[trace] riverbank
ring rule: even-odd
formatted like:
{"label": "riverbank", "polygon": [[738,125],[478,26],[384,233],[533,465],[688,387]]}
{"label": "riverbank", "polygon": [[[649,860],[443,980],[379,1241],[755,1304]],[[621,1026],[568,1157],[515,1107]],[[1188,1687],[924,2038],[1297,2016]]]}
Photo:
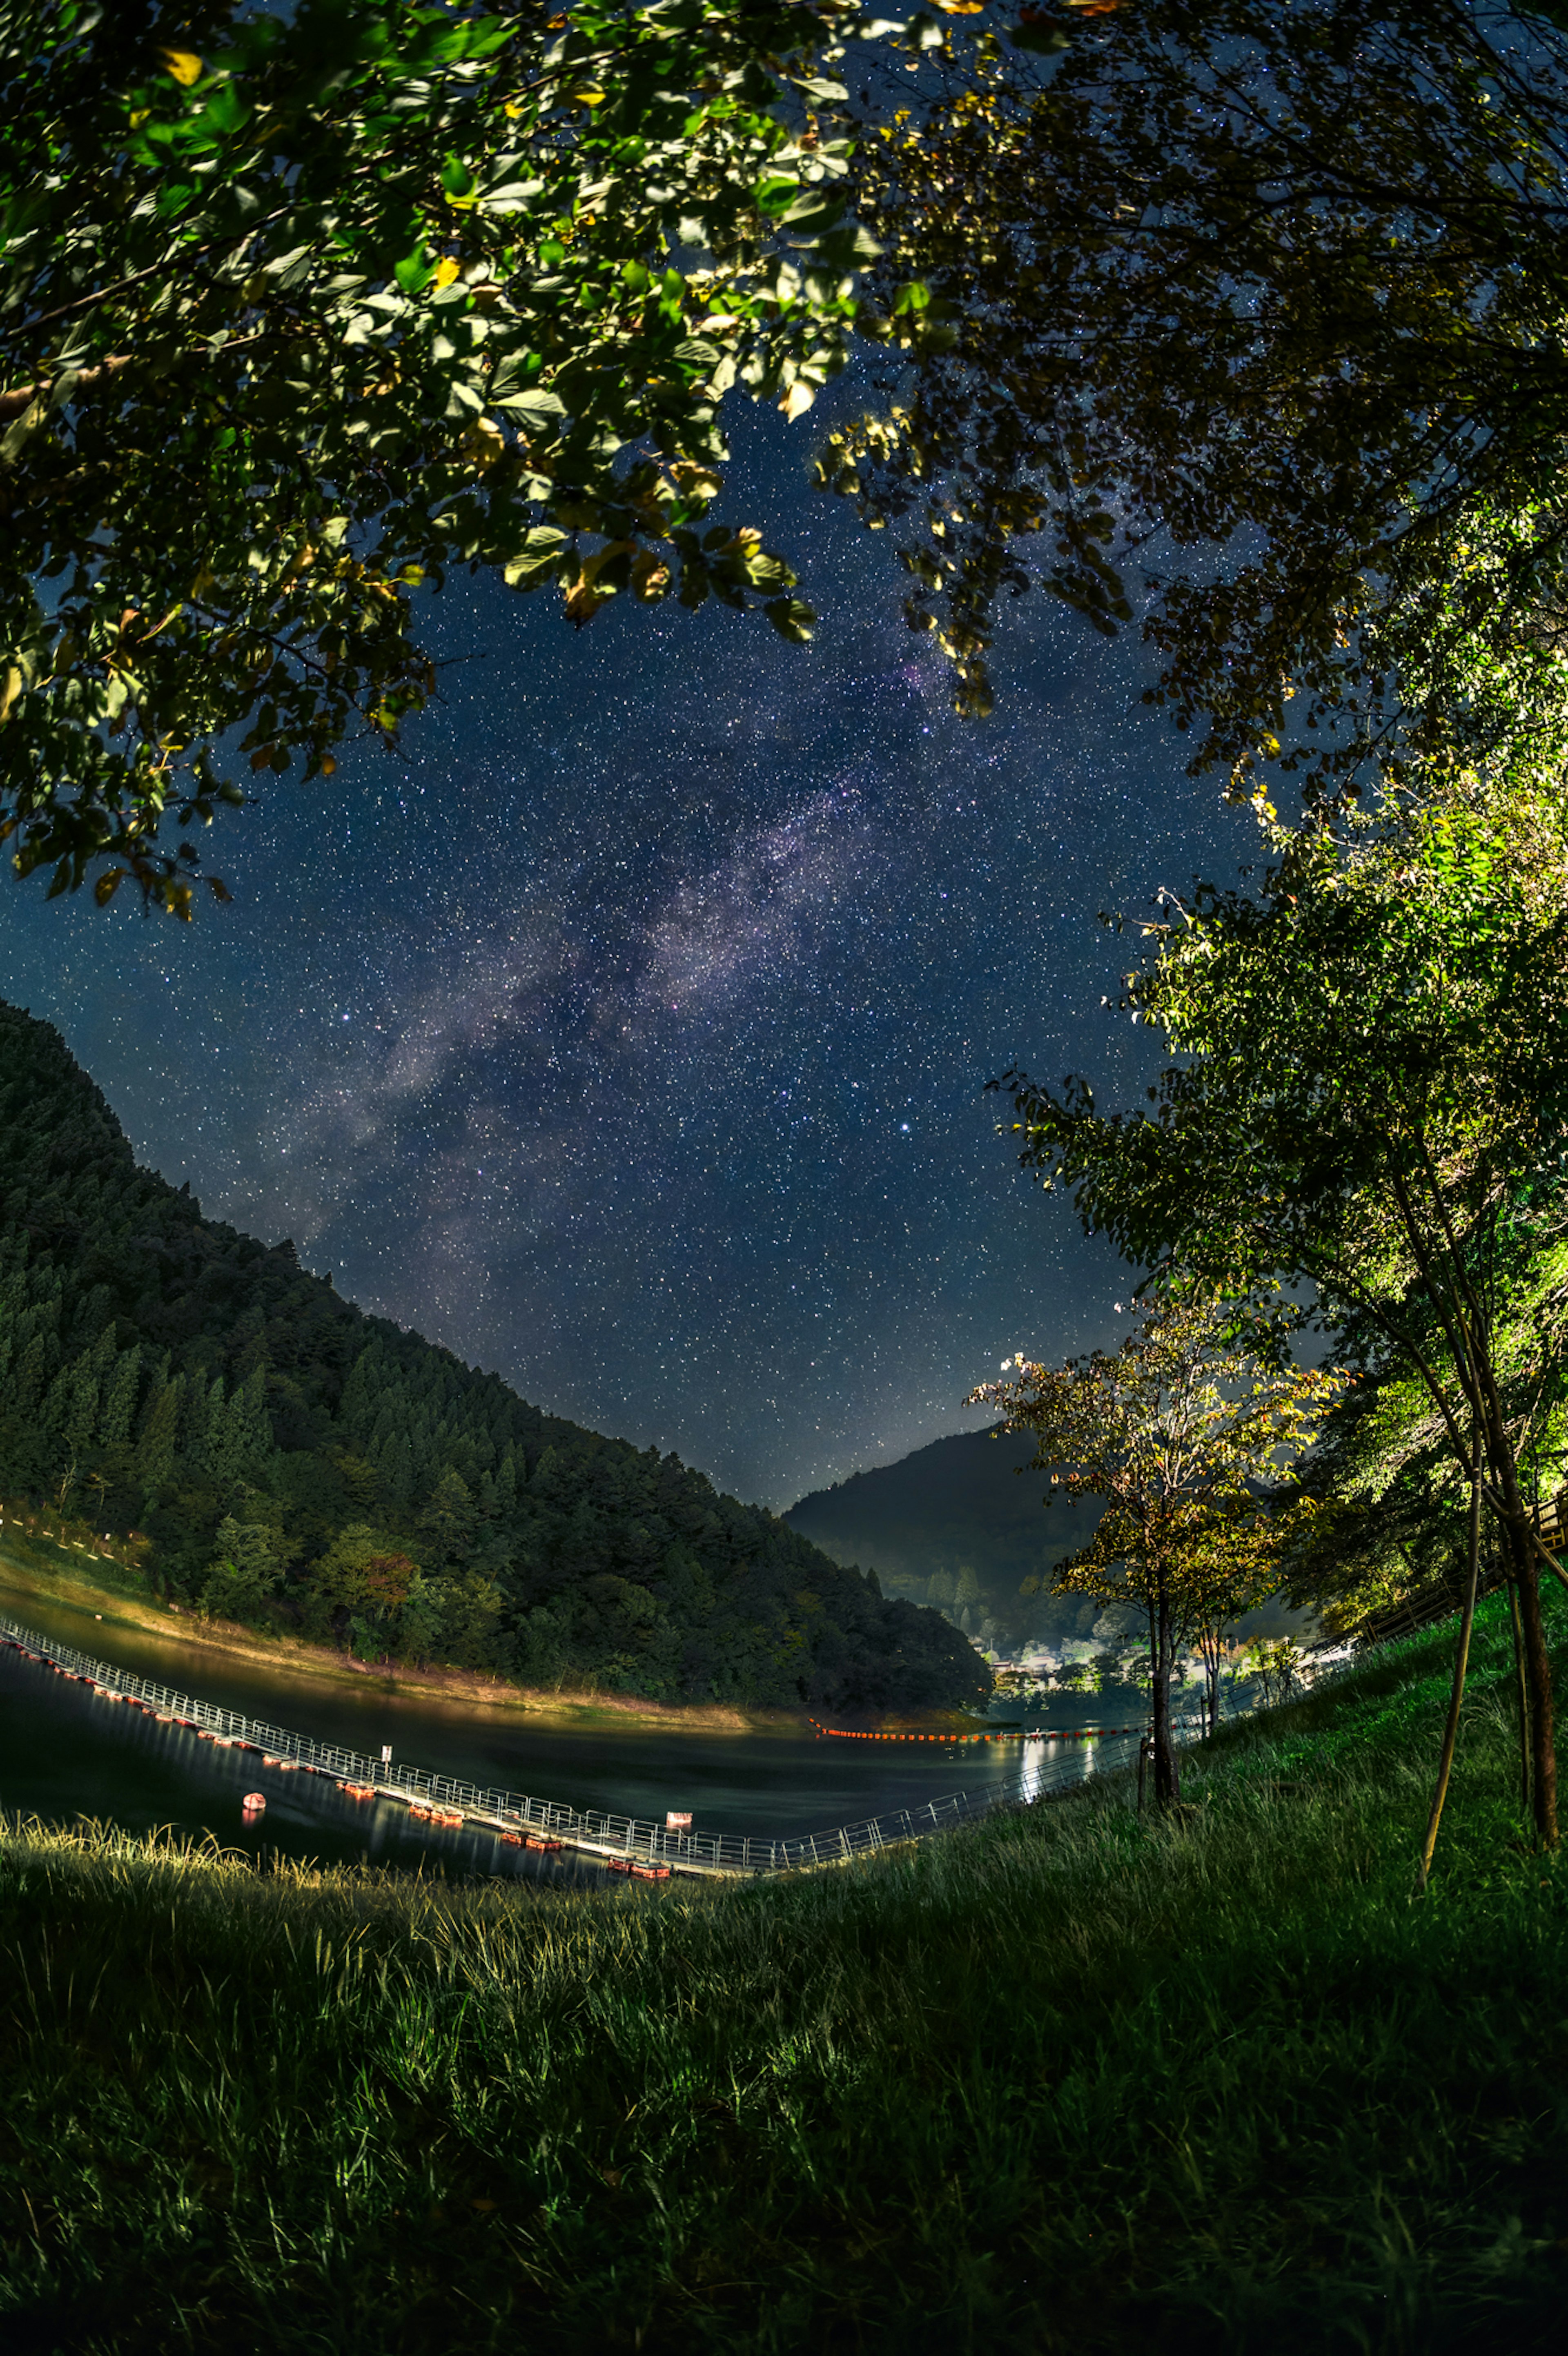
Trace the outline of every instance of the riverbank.
{"label": "riverbank", "polygon": [[[459,1705],[567,1729],[640,1727],[735,1736],[805,1726],[805,1713],[713,1704],[669,1704],[633,1695],[525,1688],[492,1676],[453,1668],[374,1667],[283,1631],[260,1633],[229,1622],[212,1622],[149,1596],[144,1581],[113,1559],[29,1536],[12,1522],[0,1534],[0,1590],[19,1599],[38,1594],[82,1615],[81,1648],[91,1651],[94,1627],[116,1625],[177,1643],[191,1653],[191,1679],[199,1683],[201,1659],[222,1660],[244,1668],[313,1679],[328,1686]],[[968,1724],[957,1712],[933,1715],[931,1725]]]}
{"label": "riverbank", "polygon": [[264,1877],[219,1856],[11,1826],[0,1841],[0,1933],[10,1961],[0,2036],[9,2132],[0,2149],[0,2311],[16,2348],[320,2350],[355,2356],[532,2348],[964,2351],[993,2340],[1027,2351],[1433,2351],[1554,2348],[1568,2286],[1568,1869],[1520,1846],[1506,1625],[1491,1604],[1478,1625],[1475,1677],[1431,1895],[1410,1897],[1447,1685],[1449,1636],[1412,1638],[1304,1702],[1233,1726],[1188,1762],[1180,1824],[1140,1820],[1113,1783],[816,1879],[590,1895],[285,1870]]}

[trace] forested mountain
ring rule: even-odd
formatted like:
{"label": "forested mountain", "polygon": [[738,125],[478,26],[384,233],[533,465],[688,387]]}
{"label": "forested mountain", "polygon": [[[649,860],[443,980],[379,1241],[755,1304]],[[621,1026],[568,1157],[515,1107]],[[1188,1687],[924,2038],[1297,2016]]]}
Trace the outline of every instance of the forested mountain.
{"label": "forested mountain", "polygon": [[1033,1438],[993,1429],[947,1436],[894,1463],[854,1475],[842,1483],[802,1498],[784,1516],[790,1526],[842,1563],[863,1562],[875,1569],[886,1588],[903,1597],[940,1610],[974,1640],[1005,1651],[1030,1642],[1054,1645],[1089,1638],[1101,1609],[1082,1597],[1020,1594],[1026,1578],[1045,1579],[1053,1564],[1088,1541],[1101,1510],[1093,1501],[1044,1503],[1046,1479],[1026,1470],[1034,1454]]}
{"label": "forested mountain", "polygon": [[202,1215],[195,1198],[137,1165],[118,1120],[52,1028],[0,1001],[0,1495],[48,1501],[128,1538],[155,1589],[228,1617],[286,1622],[371,1658],[432,1661],[502,1673],[529,1685],[580,1683],[672,1699],[911,1708],[973,1701],[990,1689],[986,1665],[942,1616],[881,1595],[875,1576],[839,1566],[777,1516],[724,1495],[675,1457],[604,1438],[526,1404],[502,1382],[386,1320],[367,1316],[300,1267],[291,1242],[270,1248]]}

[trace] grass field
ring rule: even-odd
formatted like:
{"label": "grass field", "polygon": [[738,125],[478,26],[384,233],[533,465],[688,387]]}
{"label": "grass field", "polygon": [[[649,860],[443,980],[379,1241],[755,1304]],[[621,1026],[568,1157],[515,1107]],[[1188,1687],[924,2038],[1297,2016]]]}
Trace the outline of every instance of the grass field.
{"label": "grass field", "polygon": [[12,1824],[0,1840],[0,2345],[7,2351],[317,2351],[323,2356],[499,2350],[991,2351],[1519,2351],[1560,2346],[1568,2269],[1568,1869],[1527,1852],[1515,1798],[1505,1630],[1494,1604],[1480,1618],[1473,1684],[1433,1891],[1410,1898],[1447,1682],[1448,1636],[1409,1641],[1311,1700],[1236,1726],[1188,1762],[1186,1820],[1141,1823],[1119,1786],[1016,1813],[851,1869],[777,1883],[571,1896],[510,1884],[456,1889],[359,1875],[263,1877],[222,1858]]}

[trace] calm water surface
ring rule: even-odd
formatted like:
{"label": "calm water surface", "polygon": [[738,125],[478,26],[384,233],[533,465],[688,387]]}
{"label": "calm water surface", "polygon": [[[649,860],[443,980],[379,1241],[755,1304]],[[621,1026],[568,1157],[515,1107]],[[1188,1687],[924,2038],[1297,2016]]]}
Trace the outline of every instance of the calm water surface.
{"label": "calm water surface", "polygon": [[[238,1666],[179,1641],[116,1622],[111,1599],[100,1622],[91,1609],[9,1588],[0,1569],[0,1613],[50,1637],[236,1711],[376,1757],[389,1741],[399,1762],[542,1799],[659,1820],[670,1808],[691,1812],[700,1832],[784,1836],[822,1830],[961,1792],[1013,1800],[1075,1784],[1088,1772],[1136,1758],[1136,1737],[1069,1743],[911,1744],[835,1741],[801,1726],[744,1735],[648,1727],[561,1729],[485,1706],[392,1696],[368,1679],[364,1694],[299,1675]],[[137,1832],[163,1825],[255,1855],[473,1872],[504,1871],[598,1880],[599,1869],[511,1851],[478,1831],[418,1827],[395,1805],[354,1803],[320,1777],[263,1769],[254,1754],[229,1752],[122,1705],[109,1705],[43,1666],[0,1649],[0,1808],[59,1823],[92,1816]],[[1065,1697],[1030,1724],[1133,1723],[1141,1713],[1132,1695],[1094,1701]],[[242,1795],[259,1788],[267,1797],[265,1815],[253,1826],[242,1821]]]}

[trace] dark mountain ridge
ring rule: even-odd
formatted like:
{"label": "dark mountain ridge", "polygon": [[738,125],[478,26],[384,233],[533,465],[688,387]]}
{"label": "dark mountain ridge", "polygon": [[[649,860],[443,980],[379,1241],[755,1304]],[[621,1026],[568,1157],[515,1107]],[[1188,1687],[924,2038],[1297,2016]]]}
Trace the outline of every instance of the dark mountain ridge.
{"label": "dark mountain ridge", "polygon": [[1046,1507],[1047,1475],[1028,1470],[1035,1451],[1033,1439],[995,1427],[941,1438],[890,1465],[873,1468],[800,1499],[784,1515],[790,1526],[842,1563],[854,1559],[875,1569],[886,1590],[942,1612],[975,1641],[1002,1650],[1088,1639],[1103,1607],[1084,1597],[1020,1594],[1026,1578],[1044,1581],[1054,1564],[1089,1541],[1102,1509],[1098,1500],[1058,1501]]}
{"label": "dark mountain ridge", "polygon": [[544,1685],[587,1686],[678,1700],[908,1709],[977,1701],[990,1689],[985,1664],[940,1614],[882,1596],[875,1576],[837,1564],[778,1516],[725,1495],[675,1456],[603,1437],[526,1403],[501,1381],[388,1320],[367,1315],[299,1265],[292,1242],[271,1248],[203,1215],[190,1193],[138,1166],[114,1113],[53,1028],[0,1002],[0,1495],[45,1501],[123,1537],[154,1589],[228,1618],[286,1624],[372,1659],[444,1662]]}

